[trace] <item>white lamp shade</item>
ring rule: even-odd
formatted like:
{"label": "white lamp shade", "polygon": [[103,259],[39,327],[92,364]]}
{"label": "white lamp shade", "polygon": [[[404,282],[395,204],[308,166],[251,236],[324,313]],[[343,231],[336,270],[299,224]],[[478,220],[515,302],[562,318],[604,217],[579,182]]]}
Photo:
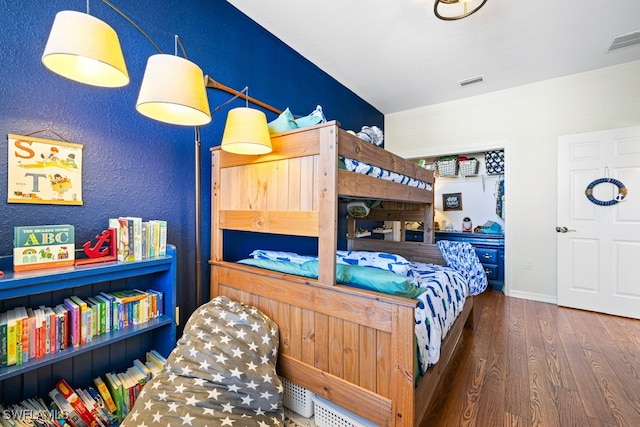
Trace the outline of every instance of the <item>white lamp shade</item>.
{"label": "white lamp shade", "polygon": [[56,15],[42,58],[43,64],[52,71],[69,79],[90,85],[106,87],[121,87],[129,84],[129,78],[117,34],[111,27],[102,21],[90,15],[75,11],[61,11]]}
{"label": "white lamp shade", "polygon": [[208,124],[211,120],[211,115],[207,98],[203,72],[196,64],[179,56],[164,54],[155,54],[148,59],[136,106],[138,112],[150,118],[166,123],[189,126],[198,126]]}
{"label": "white lamp shade", "polygon": [[229,111],[223,134],[221,145],[222,150],[235,154],[258,155],[266,154],[272,151],[271,141],[266,119],[266,115],[261,111],[254,109],[244,107],[240,107]]}

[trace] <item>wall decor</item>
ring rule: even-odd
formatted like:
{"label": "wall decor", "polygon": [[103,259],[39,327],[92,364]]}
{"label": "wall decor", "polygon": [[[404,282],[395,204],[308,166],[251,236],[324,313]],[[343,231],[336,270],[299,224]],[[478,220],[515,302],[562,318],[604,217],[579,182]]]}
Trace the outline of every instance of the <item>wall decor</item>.
{"label": "wall decor", "polygon": [[445,211],[458,210],[462,210],[462,200],[461,193],[451,193],[442,195],[443,201],[443,210]]}
{"label": "wall decor", "polygon": [[8,134],[8,184],[7,203],[14,203],[82,205],[82,145],[68,142],[58,141],[19,135]]}

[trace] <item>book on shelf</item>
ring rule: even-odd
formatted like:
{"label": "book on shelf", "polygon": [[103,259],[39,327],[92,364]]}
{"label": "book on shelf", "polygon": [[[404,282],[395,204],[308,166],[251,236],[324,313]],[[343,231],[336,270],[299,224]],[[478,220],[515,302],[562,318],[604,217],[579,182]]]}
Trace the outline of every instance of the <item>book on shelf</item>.
{"label": "book on shelf", "polygon": [[123,388],[122,384],[115,373],[111,372],[105,374],[105,382],[113,399],[115,403],[116,409],[116,417],[121,420],[126,414],[124,413]]}
{"label": "book on shelf", "polygon": [[68,331],[70,339],[70,343],[72,347],[80,347],[80,307],[70,298],[65,298],[63,302],[64,306],[69,310],[69,326]]}
{"label": "book on shelf", "polygon": [[56,387],[49,392],[49,396],[61,412],[66,413],[66,418],[72,426],[77,427],[90,427],[77,412],[71,404],[62,394]]}
{"label": "book on shelf", "polygon": [[41,225],[39,226],[26,226],[14,227],[14,244],[13,255],[14,271],[20,271],[73,265],[75,257],[75,237],[73,225]]}
{"label": "book on shelf", "polygon": [[59,338],[59,345],[58,349],[62,350],[66,349],[69,345],[69,336],[68,332],[69,324],[69,309],[62,304],[58,304],[54,309],[57,318],[60,325]]}
{"label": "book on shelf", "polygon": [[60,393],[71,405],[80,417],[86,423],[88,427],[100,427],[98,422],[79,396],[75,390],[63,379],[56,384],[56,388]]}
{"label": "book on shelf", "polygon": [[97,389],[97,390],[101,397],[107,410],[112,414],[116,414],[117,409],[113,398],[107,386],[102,377],[98,376],[98,377],[94,378],[94,383]]}
{"label": "book on shelf", "polygon": [[74,295],[69,298],[79,307],[79,333],[80,345],[84,345],[91,341],[91,312],[86,301],[79,297]]}
{"label": "book on shelf", "polygon": [[7,366],[7,313],[3,311],[0,315],[0,366]]}
{"label": "book on shelf", "polygon": [[106,415],[98,403],[89,391],[89,389],[77,388],[76,392],[84,405],[88,410],[96,421],[100,427],[105,427],[111,423]]}

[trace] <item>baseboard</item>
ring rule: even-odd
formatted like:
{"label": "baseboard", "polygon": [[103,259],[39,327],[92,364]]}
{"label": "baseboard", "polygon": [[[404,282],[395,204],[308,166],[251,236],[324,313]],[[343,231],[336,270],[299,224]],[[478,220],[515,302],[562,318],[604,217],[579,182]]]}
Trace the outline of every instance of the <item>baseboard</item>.
{"label": "baseboard", "polygon": [[506,295],[512,297],[524,299],[553,304],[557,304],[557,296],[553,295],[538,294],[529,292],[524,292],[510,289]]}

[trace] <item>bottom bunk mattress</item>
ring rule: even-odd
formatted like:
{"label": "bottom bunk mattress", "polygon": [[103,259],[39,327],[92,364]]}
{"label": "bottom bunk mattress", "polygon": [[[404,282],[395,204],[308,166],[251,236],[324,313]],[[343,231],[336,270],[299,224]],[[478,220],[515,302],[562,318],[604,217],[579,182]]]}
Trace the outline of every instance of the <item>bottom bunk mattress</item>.
{"label": "bottom bunk mattress", "polygon": [[[440,265],[411,262],[397,255],[378,252],[352,251],[337,251],[336,283],[418,300],[415,312],[415,330],[419,368],[417,374],[421,375],[425,373],[428,367],[438,362],[442,342],[456,319],[462,311],[469,292],[469,287],[464,277],[455,269]],[[239,260],[240,263],[296,275],[312,278],[318,278],[318,258],[288,252],[261,250],[256,250],[251,254],[254,258]]]}

